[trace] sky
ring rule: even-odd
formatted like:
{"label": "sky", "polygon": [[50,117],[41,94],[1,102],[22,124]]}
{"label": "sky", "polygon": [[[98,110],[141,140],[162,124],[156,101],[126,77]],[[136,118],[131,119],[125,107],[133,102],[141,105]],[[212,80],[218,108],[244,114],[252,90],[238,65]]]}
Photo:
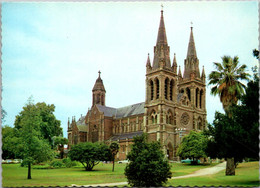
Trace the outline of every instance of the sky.
{"label": "sky", "polygon": [[[161,11],[161,2],[91,2],[85,3],[79,2],[33,3],[7,2],[2,4],[2,105],[7,114],[3,125],[13,126],[16,116],[21,112],[29,97],[33,96],[34,103],[43,102],[56,105],[55,114],[56,118],[61,121],[64,136],[67,137],[67,127],[68,117],[76,116],[76,120],[86,114],[92,103],[92,90],[100,69],[102,78],[106,91],[106,106],[117,108],[145,101],[145,77],[147,54],[153,59],[153,49],[156,43]],[[247,64],[249,73],[252,67],[258,64],[257,60],[252,56],[252,50],[258,47],[258,1],[245,1],[241,2],[231,1],[215,1],[211,2],[201,1],[191,1],[183,2],[168,1],[163,2],[164,18],[168,43],[170,47],[170,57],[172,62],[175,52],[178,66],[180,65],[183,73],[184,61],[186,57],[192,21],[193,31],[200,70],[204,64],[206,76],[214,69],[213,62],[220,62],[223,55],[238,56],[241,64]],[[215,111],[223,112],[219,98],[210,95],[210,86],[206,86],[206,97],[207,119],[210,124],[214,118]]]}

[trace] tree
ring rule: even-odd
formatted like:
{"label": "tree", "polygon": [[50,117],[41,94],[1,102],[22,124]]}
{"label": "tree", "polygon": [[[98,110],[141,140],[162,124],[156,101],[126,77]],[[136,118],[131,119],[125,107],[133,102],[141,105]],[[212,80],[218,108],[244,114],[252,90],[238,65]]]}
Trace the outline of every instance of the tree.
{"label": "tree", "polygon": [[111,158],[111,154],[109,149],[108,146],[102,143],[96,143],[84,142],[72,146],[71,150],[69,151],[68,155],[71,160],[79,161],[84,167],[86,171],[91,171],[95,165],[96,166],[100,161],[109,161]]}
{"label": "tree", "polygon": [[147,135],[143,134],[144,135],[134,137],[134,143],[131,150],[126,157],[131,161],[127,165],[125,169],[125,174],[131,187],[148,187],[155,186],[153,187],[161,186],[167,182],[168,178],[171,178],[171,173],[170,168],[171,168],[161,149],[160,143],[156,142],[148,143],[147,139]]}
{"label": "tree", "polygon": [[17,129],[9,126],[3,126],[2,129],[2,158],[5,159],[12,159],[16,158],[16,154],[17,146],[18,145],[20,141],[19,137],[19,133]]}
{"label": "tree", "polygon": [[27,178],[31,180],[31,165],[35,162],[41,162],[52,158],[53,154],[50,146],[46,140],[44,140],[41,134],[40,128],[43,123],[40,115],[39,111],[34,108],[34,104],[32,104],[30,100],[28,103],[24,108],[24,110],[19,114],[24,114],[20,117],[19,121],[19,125],[21,126],[19,130],[20,134],[20,142],[17,147],[17,155],[19,155],[23,160],[25,162],[28,164],[28,174]]}
{"label": "tree", "polygon": [[[209,76],[209,85],[214,85],[211,89],[211,94],[215,95],[219,95],[221,103],[222,103],[224,110],[229,117],[232,117],[232,112],[231,114],[230,108],[232,105],[236,105],[238,101],[241,97],[244,92],[245,85],[240,82],[242,80],[248,80],[249,76],[249,74],[245,72],[245,70],[247,66],[245,65],[239,66],[239,59],[236,55],[233,59],[229,56],[223,56],[222,59],[222,63],[218,63],[216,62],[214,63],[217,70],[218,71],[212,71]],[[235,175],[234,157],[230,158],[227,158],[226,175]]]}
{"label": "tree", "polygon": [[200,132],[191,131],[189,134],[184,137],[177,151],[177,155],[184,158],[189,158],[193,159],[193,160],[196,165],[196,162],[198,159],[202,157],[206,157],[205,149],[207,141],[207,137],[206,137]]}
{"label": "tree", "polygon": [[54,143],[54,146],[57,146],[59,151],[60,151],[60,158],[63,159],[64,153],[64,145],[67,144],[68,144],[68,139],[63,137],[53,137],[54,141],[53,139]]}
{"label": "tree", "polygon": [[109,148],[111,152],[113,161],[113,165],[112,172],[114,172],[115,157],[119,150],[119,146],[118,143],[114,142],[112,142],[109,147]]}
{"label": "tree", "polygon": [[[41,118],[42,123],[40,125],[40,131],[44,139],[47,139],[50,145],[52,145],[52,137],[54,136],[58,136],[62,135],[62,129],[60,125],[60,121],[56,119],[55,115],[53,114],[55,110],[55,106],[53,104],[49,105],[45,104],[47,103],[41,102],[43,103],[31,104],[33,105],[29,107],[32,108],[39,113],[39,115]],[[19,115],[16,116],[15,123],[14,122],[15,128],[19,129],[22,128],[21,120],[25,114],[29,109],[28,110],[28,106],[24,106],[26,107],[23,107],[23,111],[21,111]]]}
{"label": "tree", "polygon": [[253,51],[253,56],[257,58],[258,60],[259,58],[259,50],[255,49]]}

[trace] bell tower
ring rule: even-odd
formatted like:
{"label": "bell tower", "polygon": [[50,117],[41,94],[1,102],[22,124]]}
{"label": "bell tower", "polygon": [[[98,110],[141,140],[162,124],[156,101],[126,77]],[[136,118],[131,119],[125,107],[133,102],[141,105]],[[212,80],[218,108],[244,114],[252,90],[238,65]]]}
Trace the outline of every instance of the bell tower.
{"label": "bell tower", "polygon": [[150,55],[148,54],[146,65],[146,98],[145,102],[144,123],[145,128],[144,132],[148,133],[148,137],[150,141],[155,141],[160,140],[160,141],[164,148],[164,152],[168,154],[169,159],[171,159],[173,155],[172,156],[174,141],[174,130],[176,122],[175,120],[176,116],[175,110],[176,106],[177,98],[177,66],[176,55],[174,55],[173,63],[171,66],[170,53],[170,48],[168,45],[164,21],[163,10],[161,10],[161,14],[159,27],[157,39],[156,44],[154,47],[154,54],[152,66],[150,60]]}
{"label": "bell tower", "polygon": [[99,75],[92,90],[92,107],[96,104],[102,105],[105,106],[105,96],[106,92],[105,88],[103,84],[103,82],[100,76],[101,72],[99,70]]}

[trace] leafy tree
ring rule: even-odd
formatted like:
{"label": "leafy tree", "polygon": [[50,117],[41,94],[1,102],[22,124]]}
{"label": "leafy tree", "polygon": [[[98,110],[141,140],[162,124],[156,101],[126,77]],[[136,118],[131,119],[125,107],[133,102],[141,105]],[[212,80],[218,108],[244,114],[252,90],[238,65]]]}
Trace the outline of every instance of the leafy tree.
{"label": "leafy tree", "polygon": [[[189,158],[193,159],[193,161],[197,161],[198,159],[202,157],[206,157],[205,148],[206,148],[207,138],[200,132],[191,131],[189,134],[184,137],[177,151],[177,155],[184,158]],[[195,163],[197,162],[193,162]]]}
{"label": "leafy tree", "polygon": [[259,50],[255,49],[253,51],[253,56],[257,58],[258,60],[259,58]]}
{"label": "leafy tree", "polygon": [[60,155],[61,159],[63,159],[64,153],[64,145],[67,144],[68,144],[68,139],[63,137],[52,137],[54,138],[53,142],[54,140],[54,146],[57,146],[59,151],[60,151]]}
{"label": "leafy tree", "polygon": [[71,160],[78,161],[83,165],[86,171],[91,171],[95,165],[96,165],[101,161],[107,161],[111,159],[111,154],[109,149],[108,146],[102,143],[97,143],[99,142],[93,143],[88,142],[84,142],[72,146],[70,151],[69,151],[68,155]]}
{"label": "leafy tree", "polygon": [[12,159],[16,158],[16,154],[17,146],[19,143],[20,142],[19,133],[17,129],[9,126],[5,126],[3,127],[2,128],[2,158],[5,159]]}
{"label": "leafy tree", "polygon": [[[229,117],[232,117],[232,112],[231,114],[230,108],[232,105],[236,105],[238,101],[244,93],[244,91],[245,85],[240,82],[242,80],[248,80],[249,76],[249,74],[245,72],[245,70],[247,66],[245,65],[239,66],[239,59],[236,55],[233,59],[229,56],[223,56],[222,59],[222,63],[218,63],[216,62],[214,63],[217,70],[216,71],[212,71],[209,76],[209,85],[214,85],[211,89],[211,94],[215,95],[219,95],[220,99],[221,102],[226,113]],[[233,157],[231,158],[227,158],[226,175],[235,175],[235,170],[234,159]]]}
{"label": "leafy tree", "polygon": [[147,139],[147,135],[143,134],[144,135],[134,137],[134,143],[131,150],[127,156],[130,161],[127,165],[125,169],[125,174],[128,180],[129,186],[140,187],[148,187],[155,186],[153,187],[161,186],[166,183],[168,178],[171,178],[171,173],[170,168],[171,168],[163,153],[159,142],[148,143]]}
{"label": "leafy tree", "polygon": [[115,157],[119,150],[119,146],[118,143],[114,142],[112,142],[109,147],[109,148],[111,152],[113,161],[113,165],[112,172],[114,172],[115,158]]}
{"label": "leafy tree", "polygon": [[208,141],[206,152],[213,158],[227,158],[234,157],[234,162],[236,163],[243,160],[245,158],[252,158],[259,159],[259,138],[258,140],[259,132],[259,121],[259,108],[258,110],[259,102],[259,79],[257,75],[255,75],[253,80],[248,83],[246,88],[245,93],[241,98],[241,105],[236,105],[231,107],[230,110],[232,114],[232,118],[227,115],[216,112],[215,119],[206,132],[212,138]]}
{"label": "leafy tree", "polygon": [[24,114],[20,117],[19,121],[19,125],[21,126],[19,130],[20,134],[20,144],[18,144],[17,149],[17,156],[20,156],[23,160],[24,162],[28,164],[28,174],[27,178],[31,180],[31,165],[35,162],[41,162],[52,158],[53,154],[49,144],[42,137],[40,129],[41,128],[42,120],[39,111],[34,108],[34,104],[32,104],[30,100],[26,106],[25,106],[23,111],[19,114]]}
{"label": "leafy tree", "polygon": [[[30,108],[33,108],[34,111],[38,111],[36,112],[39,113],[39,117],[40,117],[42,122],[40,125],[40,131],[43,138],[48,140],[49,144],[52,145],[52,137],[54,136],[58,136],[62,135],[62,129],[60,125],[60,121],[56,119],[55,115],[53,114],[55,110],[55,106],[53,104],[49,105],[45,104],[47,103],[41,102],[43,103],[39,103],[31,105]],[[28,106],[24,106],[26,107],[23,107],[23,111],[21,111],[19,115],[16,116],[15,123],[14,122],[15,128],[19,129],[22,128],[21,120],[25,114],[29,109],[28,110]]]}

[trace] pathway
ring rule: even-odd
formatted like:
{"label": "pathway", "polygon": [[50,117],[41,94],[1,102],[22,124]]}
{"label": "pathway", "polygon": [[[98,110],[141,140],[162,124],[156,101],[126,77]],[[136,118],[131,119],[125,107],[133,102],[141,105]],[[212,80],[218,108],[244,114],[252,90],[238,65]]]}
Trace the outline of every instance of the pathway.
{"label": "pathway", "polygon": [[[222,170],[224,170],[226,166],[226,162],[224,162],[212,167],[206,168],[198,170],[191,174],[187,175],[179,176],[170,178],[173,179],[178,179],[192,177],[200,176],[209,175],[217,173]],[[129,183],[127,182],[116,182],[114,183],[105,183],[99,184],[83,185],[87,187],[93,186],[92,187],[102,186],[100,187],[111,186],[127,185]],[[81,187],[81,186],[74,184],[70,185],[76,187]]]}

